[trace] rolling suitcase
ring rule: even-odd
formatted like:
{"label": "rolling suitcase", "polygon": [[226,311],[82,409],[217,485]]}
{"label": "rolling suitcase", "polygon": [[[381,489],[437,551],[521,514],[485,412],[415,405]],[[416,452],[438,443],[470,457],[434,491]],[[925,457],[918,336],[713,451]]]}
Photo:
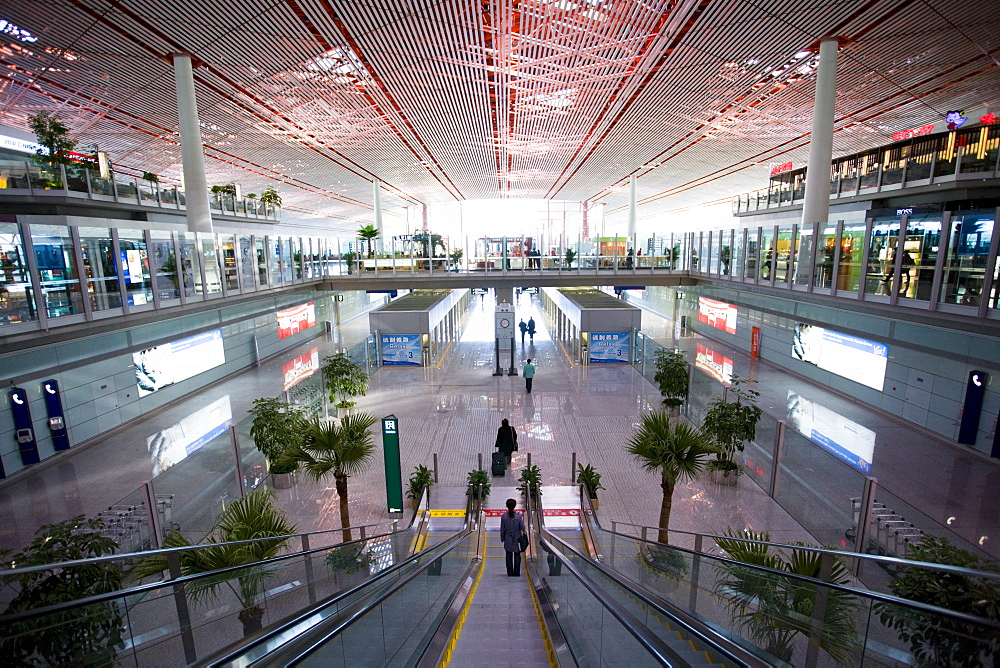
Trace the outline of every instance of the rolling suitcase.
{"label": "rolling suitcase", "polygon": [[503,452],[493,452],[492,459],[492,475],[495,477],[501,477],[505,475],[506,463],[506,457]]}

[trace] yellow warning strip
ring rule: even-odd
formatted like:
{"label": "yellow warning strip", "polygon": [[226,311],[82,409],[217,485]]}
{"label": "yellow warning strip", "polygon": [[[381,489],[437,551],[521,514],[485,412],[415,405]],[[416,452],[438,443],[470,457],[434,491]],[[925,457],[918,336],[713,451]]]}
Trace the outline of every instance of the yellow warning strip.
{"label": "yellow warning strip", "polygon": [[480,581],[485,569],[486,560],[484,558],[480,564],[480,568],[478,573],[460,614],[456,624],[451,633],[441,660],[438,666],[443,667],[448,666],[454,649],[470,607],[476,593]]}
{"label": "yellow warning strip", "polygon": [[548,657],[550,668],[558,668],[558,664],[555,655],[540,606],[533,583],[531,580],[530,569],[526,569],[527,580],[537,617],[541,633]]}
{"label": "yellow warning strip", "polygon": [[454,339],[448,343],[448,345],[445,350],[441,355],[438,363],[433,368],[440,369],[443,362],[445,358],[449,352],[451,348],[454,343]]}
{"label": "yellow warning strip", "polygon": [[431,517],[465,517],[466,513],[465,509],[430,509],[429,512]]}
{"label": "yellow warning strip", "polygon": [[565,346],[561,340],[557,340],[557,341],[565,356],[570,365],[574,367],[578,365],[573,361],[565,347]]}

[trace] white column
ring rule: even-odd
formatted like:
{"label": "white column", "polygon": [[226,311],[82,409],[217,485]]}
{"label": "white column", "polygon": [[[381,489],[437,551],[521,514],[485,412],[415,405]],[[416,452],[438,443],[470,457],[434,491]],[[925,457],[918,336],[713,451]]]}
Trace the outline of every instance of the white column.
{"label": "white column", "polygon": [[827,38],[820,41],[819,62],[816,77],[815,99],[807,169],[807,177],[801,223],[805,225],[817,222],[825,223],[829,216],[829,178],[832,155],[836,74],[838,50],[838,40],[834,38]]}
{"label": "white column", "polygon": [[633,175],[629,177],[629,198],[628,221],[628,231],[627,235],[630,240],[634,239],[636,234],[637,203],[636,188],[636,177]]}
{"label": "white column", "polygon": [[426,203],[422,205],[422,230],[426,232],[428,229],[428,208]]}
{"label": "white column", "polygon": [[204,155],[195,93],[191,55],[178,53],[173,55],[174,68],[178,106],[178,123],[181,140],[187,223],[189,231],[213,233],[213,229],[204,159]]}
{"label": "white column", "polygon": [[376,178],[373,182],[373,195],[374,217],[374,227],[378,230],[379,234],[376,242],[380,250],[383,246],[383,225],[381,201],[381,196],[380,181]]}

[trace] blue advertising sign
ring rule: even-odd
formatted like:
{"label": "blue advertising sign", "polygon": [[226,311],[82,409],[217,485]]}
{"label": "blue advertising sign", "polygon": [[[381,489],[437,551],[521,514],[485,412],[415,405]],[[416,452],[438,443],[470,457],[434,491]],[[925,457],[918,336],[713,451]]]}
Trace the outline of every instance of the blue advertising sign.
{"label": "blue advertising sign", "polygon": [[630,352],[631,334],[627,332],[591,332],[590,336],[589,359],[590,363],[630,363]]}
{"label": "blue advertising sign", "polygon": [[381,353],[383,365],[422,366],[421,345],[421,334],[393,334],[391,335],[381,335]]}
{"label": "blue advertising sign", "polygon": [[55,379],[50,379],[43,382],[43,394],[47,411],[49,426],[55,450],[67,450],[70,446],[67,427],[65,421],[58,383]]}

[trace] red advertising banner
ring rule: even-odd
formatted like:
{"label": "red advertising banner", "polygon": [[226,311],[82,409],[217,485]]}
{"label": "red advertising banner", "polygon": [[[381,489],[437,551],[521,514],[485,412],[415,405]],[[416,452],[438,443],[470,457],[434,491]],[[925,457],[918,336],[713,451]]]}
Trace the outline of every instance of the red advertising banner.
{"label": "red advertising banner", "polygon": [[737,312],[737,307],[724,302],[708,299],[704,297],[699,297],[699,302],[698,321],[727,332],[731,334],[736,334]]}
{"label": "red advertising banner", "polygon": [[751,334],[751,358],[760,358],[760,352],[761,332],[759,327],[753,326]]}
{"label": "red advertising banner", "polygon": [[306,378],[314,374],[319,369],[319,362],[318,349],[315,348],[307,353],[303,354],[284,364],[282,372],[284,382],[283,389],[287,390],[294,386]]}
{"label": "red advertising banner", "polygon": [[313,301],[309,303],[277,312],[278,329],[279,339],[283,339],[315,326],[315,307]]}

